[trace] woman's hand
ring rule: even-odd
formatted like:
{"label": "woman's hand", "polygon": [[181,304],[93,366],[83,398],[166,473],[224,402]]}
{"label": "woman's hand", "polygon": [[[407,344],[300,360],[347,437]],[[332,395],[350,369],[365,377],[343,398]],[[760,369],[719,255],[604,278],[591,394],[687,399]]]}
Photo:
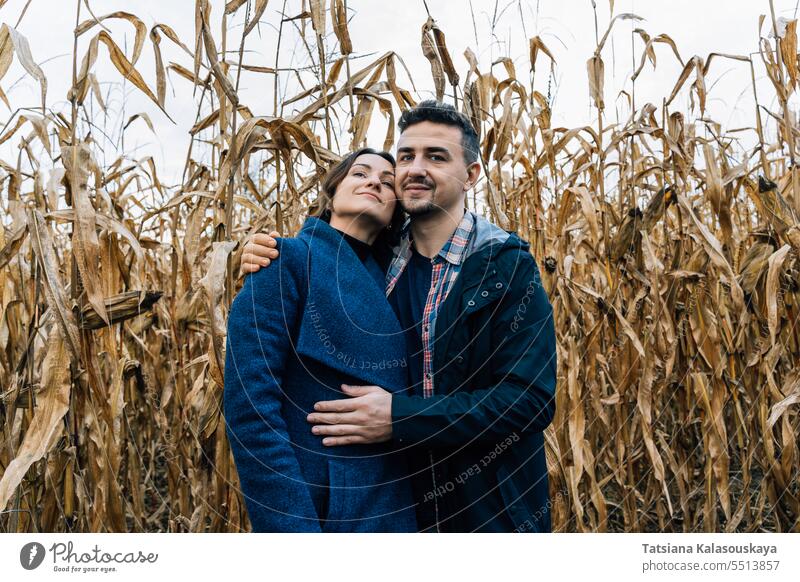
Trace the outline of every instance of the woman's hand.
{"label": "woman's hand", "polygon": [[241,259],[240,276],[256,272],[262,267],[268,267],[272,259],[276,259],[279,254],[276,248],[277,242],[275,238],[280,236],[278,232],[273,230],[269,234],[261,233],[256,233],[244,247]]}

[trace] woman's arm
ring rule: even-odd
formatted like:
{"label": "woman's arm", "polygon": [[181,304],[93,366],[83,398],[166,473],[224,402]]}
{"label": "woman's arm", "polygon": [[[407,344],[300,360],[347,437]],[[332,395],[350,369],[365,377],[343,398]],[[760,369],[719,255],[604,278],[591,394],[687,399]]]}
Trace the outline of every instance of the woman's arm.
{"label": "woman's arm", "polygon": [[280,240],[278,245],[284,255],[276,268],[263,269],[247,277],[241,290],[232,303],[228,321],[224,383],[224,412],[227,424],[227,430],[253,530],[271,532],[320,532],[319,519],[289,439],[281,408],[283,375],[287,356],[291,353],[290,335],[301,315],[299,308],[304,297],[306,254],[300,247],[308,248],[301,242]]}

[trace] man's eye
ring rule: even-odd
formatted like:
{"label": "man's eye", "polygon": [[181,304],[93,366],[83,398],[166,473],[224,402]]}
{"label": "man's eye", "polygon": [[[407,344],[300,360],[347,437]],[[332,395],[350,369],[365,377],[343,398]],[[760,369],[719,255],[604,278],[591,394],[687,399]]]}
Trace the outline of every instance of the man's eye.
{"label": "man's eye", "polygon": [[445,158],[442,156],[437,154],[433,154],[429,157],[433,160],[436,161],[444,161]]}
{"label": "man's eye", "polygon": [[410,160],[412,156],[408,154],[404,154],[406,155],[401,155],[400,158],[401,161],[405,161]]}

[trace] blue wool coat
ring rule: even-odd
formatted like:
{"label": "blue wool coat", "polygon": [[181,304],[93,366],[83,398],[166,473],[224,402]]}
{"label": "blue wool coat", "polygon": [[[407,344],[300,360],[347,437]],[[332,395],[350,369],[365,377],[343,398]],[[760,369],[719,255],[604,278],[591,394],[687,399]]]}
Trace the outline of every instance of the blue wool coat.
{"label": "blue wool coat", "polygon": [[253,530],[263,532],[291,532],[416,531],[416,521],[405,455],[391,443],[324,447],[306,419],[317,401],[350,398],[342,393],[340,384],[377,385],[397,394],[407,389],[406,343],[398,321],[385,297],[384,273],[371,256],[363,264],[339,232],[321,219],[308,217],[297,237],[278,239],[279,262],[248,276],[232,304],[227,327],[224,408],[228,434]]}

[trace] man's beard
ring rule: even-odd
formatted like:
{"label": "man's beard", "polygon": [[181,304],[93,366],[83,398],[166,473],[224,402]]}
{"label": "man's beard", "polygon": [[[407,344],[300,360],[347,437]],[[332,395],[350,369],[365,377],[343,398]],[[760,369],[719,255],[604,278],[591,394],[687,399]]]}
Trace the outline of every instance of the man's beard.
{"label": "man's beard", "polygon": [[408,205],[404,199],[398,199],[403,210],[411,217],[428,215],[436,211],[438,208],[433,199],[422,201],[424,200],[414,200],[415,204],[411,206]]}
{"label": "man's beard", "polygon": [[430,214],[438,210],[438,206],[436,203],[436,192],[434,184],[428,181],[415,180],[406,185],[419,184],[423,184],[430,189],[430,198],[426,200],[409,198],[408,200],[401,196],[398,197],[398,201],[405,212],[410,216],[422,216]]}

